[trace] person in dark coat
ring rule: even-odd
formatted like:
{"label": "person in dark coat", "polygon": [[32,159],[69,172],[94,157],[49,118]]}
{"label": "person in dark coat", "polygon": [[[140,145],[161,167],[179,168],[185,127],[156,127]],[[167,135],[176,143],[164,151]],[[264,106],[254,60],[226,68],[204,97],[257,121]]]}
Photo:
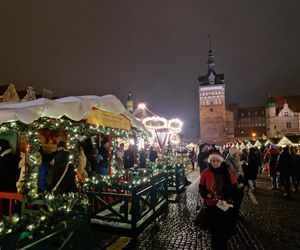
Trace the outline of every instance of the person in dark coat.
{"label": "person in dark coat", "polygon": [[17,192],[16,183],[18,180],[20,171],[19,170],[19,162],[20,158],[14,154],[13,155],[12,149],[9,143],[6,139],[0,139],[0,191],[3,192]]}
{"label": "person in dark coat", "polygon": [[[9,143],[6,139],[0,139],[0,192],[17,192],[16,182],[18,181],[20,173],[19,168],[19,157],[18,157],[14,154],[13,153],[11,147]],[[1,201],[2,209],[2,214],[4,215],[8,215],[9,213],[9,202],[6,198]]]}
{"label": "person in dark coat", "polygon": [[75,178],[76,174],[73,163],[69,163],[69,152],[65,150],[61,150],[56,153],[54,160],[54,166],[49,169],[47,177],[48,190],[51,191],[57,184],[64,172],[67,166],[68,166],[67,172],[60,183],[57,187],[57,189],[53,192],[56,194],[60,194],[72,192],[76,192],[77,188]]}
{"label": "person in dark coat", "polygon": [[191,148],[193,149],[189,152],[189,158],[191,162],[192,167],[193,171],[195,169],[196,155],[195,148]]}
{"label": "person in dark coat", "polygon": [[152,147],[150,147],[149,157],[149,161],[154,162],[156,162],[157,158],[158,160],[158,155],[156,150]]}
{"label": "person in dark coat", "polygon": [[248,160],[248,164],[245,166],[244,171],[245,179],[248,180],[249,188],[250,191],[254,191],[256,187],[256,183],[257,177],[261,164],[261,160],[259,156],[258,156],[255,148],[253,147],[251,147],[249,151]]}
{"label": "person in dark coat", "polygon": [[124,151],[124,169],[126,169],[134,167],[135,158],[134,147],[133,145],[129,145],[129,148],[128,149]]}
{"label": "person in dark coat", "polygon": [[146,168],[147,166],[147,151],[146,153],[145,149],[141,149],[139,152],[140,162],[140,167],[142,168]]}
{"label": "person in dark coat", "polygon": [[200,170],[200,173],[205,169],[207,168],[207,162],[209,154],[208,153],[208,148],[207,144],[201,144],[199,147],[198,161],[198,165]]}
{"label": "person in dark coat", "polygon": [[209,230],[211,234],[211,244],[213,250],[227,250],[227,242],[236,231],[236,214],[232,211],[232,207],[234,207],[237,196],[237,181],[236,177],[224,161],[224,159],[218,152],[213,152],[208,159],[208,167],[202,173],[200,177],[199,192],[208,210],[208,216],[211,223]]}
{"label": "person in dark coat", "polygon": [[291,170],[292,166],[292,159],[290,155],[289,148],[290,147],[284,147],[282,152],[279,157],[277,165],[277,171],[281,172],[280,173],[280,181],[283,186],[285,190],[284,196],[286,197],[290,197],[291,193],[291,185],[290,180],[292,172]]}
{"label": "person in dark coat", "polygon": [[107,138],[104,138],[101,143],[101,145],[99,149],[99,153],[102,157],[103,158],[101,162],[100,160],[100,173],[102,174],[106,174],[108,173],[109,163],[109,153],[108,149],[109,145],[109,142]]}
{"label": "person in dark coat", "polygon": [[297,192],[300,182],[300,156],[296,154],[296,147],[292,147],[291,150],[291,154],[290,154],[292,162],[291,169],[292,181],[294,188],[294,192]]}

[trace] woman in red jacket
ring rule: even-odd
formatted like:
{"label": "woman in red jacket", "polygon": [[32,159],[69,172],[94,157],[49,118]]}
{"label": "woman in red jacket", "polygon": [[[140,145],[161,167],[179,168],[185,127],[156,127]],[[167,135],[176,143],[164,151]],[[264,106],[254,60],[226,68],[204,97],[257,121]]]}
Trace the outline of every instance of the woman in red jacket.
{"label": "woman in red jacket", "polygon": [[228,168],[222,156],[218,152],[214,152],[209,155],[208,162],[208,168],[203,171],[200,178],[199,191],[204,203],[208,209],[208,213],[211,223],[210,229],[212,249],[217,250],[223,250],[228,248],[226,243],[235,232],[236,228],[236,217],[233,208],[235,201],[237,198],[237,180],[235,176]]}

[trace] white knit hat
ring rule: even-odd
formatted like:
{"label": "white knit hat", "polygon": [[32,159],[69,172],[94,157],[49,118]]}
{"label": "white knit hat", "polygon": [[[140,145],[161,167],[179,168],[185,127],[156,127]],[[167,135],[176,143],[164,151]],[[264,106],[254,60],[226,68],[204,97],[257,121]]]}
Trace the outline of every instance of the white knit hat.
{"label": "white knit hat", "polygon": [[219,159],[222,163],[224,160],[224,159],[220,153],[218,152],[212,152],[209,156],[208,160],[209,164],[213,158]]}

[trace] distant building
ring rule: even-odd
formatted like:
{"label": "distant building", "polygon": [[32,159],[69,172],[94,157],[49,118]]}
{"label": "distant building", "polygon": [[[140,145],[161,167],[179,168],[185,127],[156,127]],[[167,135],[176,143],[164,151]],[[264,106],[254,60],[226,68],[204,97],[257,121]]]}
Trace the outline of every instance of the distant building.
{"label": "distant building", "polygon": [[215,70],[215,62],[213,52],[210,43],[208,57],[208,70],[206,74],[198,78],[199,84],[199,107],[200,129],[200,142],[221,144],[235,140],[270,138],[281,138],[285,136],[300,135],[300,95],[286,96],[269,96],[266,106],[248,107],[239,108],[239,104],[231,104],[226,109],[225,92],[226,88],[224,74],[217,74]]}
{"label": "distant building", "polygon": [[235,138],[237,139],[241,138],[239,139],[252,138],[250,139],[262,138],[266,133],[266,125],[265,108],[264,106],[254,107],[248,107],[240,108],[238,104],[230,104],[229,108],[234,114],[234,130]]}
{"label": "distant building", "polygon": [[200,128],[200,141],[203,142],[221,144],[231,140],[234,138],[234,131],[233,112],[226,109],[225,102],[225,83],[224,74],[217,74],[215,70],[215,63],[212,48],[210,42],[208,57],[208,63],[207,61],[208,69],[207,74],[199,77],[198,79],[199,83],[199,106]]}
{"label": "distant building", "polygon": [[271,138],[279,138],[290,135],[300,135],[300,95],[295,95],[293,96],[269,96],[265,106],[239,108],[239,104],[231,104],[229,109],[233,112],[235,136],[236,139],[250,138],[254,139],[266,137]]}
{"label": "distant building", "polygon": [[300,95],[296,96],[283,96],[281,97],[277,96],[275,97],[269,96],[266,107],[266,135],[269,137],[282,137],[288,135],[300,135]]}

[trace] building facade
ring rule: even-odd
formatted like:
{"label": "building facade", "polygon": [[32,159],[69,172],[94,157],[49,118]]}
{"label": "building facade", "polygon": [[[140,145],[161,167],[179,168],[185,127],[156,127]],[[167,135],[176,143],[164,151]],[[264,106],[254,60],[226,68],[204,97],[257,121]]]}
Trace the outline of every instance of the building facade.
{"label": "building facade", "polygon": [[238,139],[246,139],[244,138],[253,139],[262,138],[266,133],[266,125],[265,108],[264,106],[254,107],[247,107],[241,108],[236,104],[231,104],[229,108],[233,113],[234,115],[234,130],[235,138]]}
{"label": "building facade", "polygon": [[[296,96],[287,97],[289,96],[283,97],[272,97],[270,95],[265,109],[266,111],[266,133],[267,137],[274,138],[280,138],[287,135],[300,135],[300,96],[297,97],[298,101],[293,102],[292,100]],[[291,103],[293,104],[293,108],[288,105],[291,98]],[[283,107],[282,104],[282,99],[284,99]]]}
{"label": "building facade", "polygon": [[241,108],[238,104],[230,104],[227,110],[226,106],[225,93],[226,88],[224,74],[217,74],[215,70],[215,62],[213,52],[210,44],[207,63],[208,67],[207,74],[198,78],[199,84],[198,88],[199,92],[199,108],[200,130],[200,142],[221,144],[236,140],[270,138],[280,138],[291,135],[300,135],[300,95],[288,96],[269,96],[267,103],[263,106],[253,107],[245,107]]}

